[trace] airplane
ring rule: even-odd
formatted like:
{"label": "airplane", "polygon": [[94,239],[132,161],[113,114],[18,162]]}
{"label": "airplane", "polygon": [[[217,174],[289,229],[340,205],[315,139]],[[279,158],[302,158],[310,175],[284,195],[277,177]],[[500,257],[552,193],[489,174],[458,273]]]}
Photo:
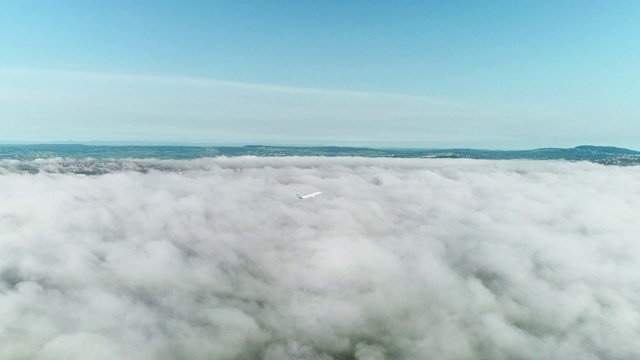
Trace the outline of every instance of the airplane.
{"label": "airplane", "polygon": [[303,200],[308,198],[312,198],[318,195],[322,194],[322,192],[316,192],[309,194],[305,195],[301,195],[297,194],[296,195],[298,199]]}

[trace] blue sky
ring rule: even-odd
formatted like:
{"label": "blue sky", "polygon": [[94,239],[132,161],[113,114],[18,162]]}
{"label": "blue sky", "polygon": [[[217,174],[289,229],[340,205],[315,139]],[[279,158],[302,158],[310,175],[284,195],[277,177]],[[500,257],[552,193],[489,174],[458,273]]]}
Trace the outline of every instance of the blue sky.
{"label": "blue sky", "polygon": [[589,144],[640,147],[640,1],[172,1],[4,1],[0,21],[0,139],[7,141],[108,140],[226,144],[321,144],[371,146],[519,148]]}

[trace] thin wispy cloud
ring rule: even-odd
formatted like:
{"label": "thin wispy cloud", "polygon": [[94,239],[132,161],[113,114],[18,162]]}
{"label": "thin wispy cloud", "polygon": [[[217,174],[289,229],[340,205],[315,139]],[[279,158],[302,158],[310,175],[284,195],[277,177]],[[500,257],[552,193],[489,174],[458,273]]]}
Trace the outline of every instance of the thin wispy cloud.
{"label": "thin wispy cloud", "polygon": [[[55,160],[28,162],[2,161],[0,181],[0,245],[0,358],[79,359],[91,356],[97,359],[425,359],[627,359],[640,357],[638,301],[640,294],[639,255],[640,169],[636,167],[606,167],[589,163],[517,161],[417,160],[347,158],[259,158],[246,157],[174,161],[138,160],[115,163],[113,172],[99,176],[74,175],[69,161]],[[317,199],[298,201],[294,194],[323,190]]]}
{"label": "thin wispy cloud", "polygon": [[[224,81],[202,78],[19,69],[4,69],[0,72],[4,85],[0,87],[0,115],[4,120],[4,136],[9,140],[49,141],[54,140],[153,140],[222,143],[285,143],[294,144],[317,143],[362,145],[367,144],[439,147],[449,144],[455,145],[509,142],[523,135],[503,125],[514,120],[508,115],[523,111],[521,107],[503,107],[499,112],[485,105],[462,100],[436,98],[412,95],[294,87]],[[540,110],[532,111],[525,111],[535,118],[542,116]],[[555,117],[553,111],[543,110],[547,117]]]}

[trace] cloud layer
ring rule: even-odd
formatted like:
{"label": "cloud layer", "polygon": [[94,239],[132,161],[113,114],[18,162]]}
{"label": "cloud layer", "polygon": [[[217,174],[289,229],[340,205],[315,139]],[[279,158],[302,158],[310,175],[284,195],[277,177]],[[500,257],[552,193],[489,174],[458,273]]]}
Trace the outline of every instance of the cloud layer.
{"label": "cloud layer", "polygon": [[[246,157],[174,161],[141,160],[113,166],[118,170],[97,177],[72,174],[63,160],[24,163],[5,161],[0,166],[0,358],[23,359],[358,359],[631,359],[640,357],[640,243],[640,167],[606,167],[589,163],[554,162],[338,158],[259,158]],[[294,194],[323,190],[321,197],[299,202]]]}

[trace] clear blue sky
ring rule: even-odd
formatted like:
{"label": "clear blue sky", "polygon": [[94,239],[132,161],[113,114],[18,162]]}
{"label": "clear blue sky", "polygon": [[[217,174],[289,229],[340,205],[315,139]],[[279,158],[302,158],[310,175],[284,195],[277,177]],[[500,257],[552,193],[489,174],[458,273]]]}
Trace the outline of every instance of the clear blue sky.
{"label": "clear blue sky", "polygon": [[198,142],[208,143],[319,144],[386,146],[516,148],[594,144],[640,148],[640,1],[151,1],[18,1],[3,1],[0,26],[0,139],[9,141],[104,140]]}

